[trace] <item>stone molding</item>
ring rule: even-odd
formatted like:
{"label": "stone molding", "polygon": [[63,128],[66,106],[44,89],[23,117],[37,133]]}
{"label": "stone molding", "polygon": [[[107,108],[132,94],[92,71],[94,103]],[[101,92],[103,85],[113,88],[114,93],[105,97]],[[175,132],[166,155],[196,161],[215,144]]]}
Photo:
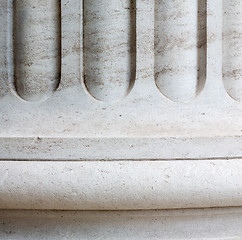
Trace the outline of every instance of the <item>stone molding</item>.
{"label": "stone molding", "polygon": [[[229,1],[208,0],[203,3],[186,1],[144,1],[117,1],[111,5],[109,0],[104,0],[93,6],[93,1],[63,0],[60,5],[54,0],[47,1],[22,1],[0,0],[0,103],[0,208],[18,209],[107,210],[189,208],[241,206],[242,172],[242,123],[240,47],[242,43],[239,25],[242,11],[240,0]],[[33,5],[40,3],[38,10]],[[184,36],[179,41],[176,36]]]}

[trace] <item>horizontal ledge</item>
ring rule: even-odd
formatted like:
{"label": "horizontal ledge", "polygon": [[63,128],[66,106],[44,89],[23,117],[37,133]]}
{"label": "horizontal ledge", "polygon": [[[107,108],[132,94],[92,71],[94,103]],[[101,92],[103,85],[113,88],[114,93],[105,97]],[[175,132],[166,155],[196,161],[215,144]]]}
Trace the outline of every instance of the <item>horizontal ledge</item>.
{"label": "horizontal ledge", "polygon": [[67,210],[121,210],[191,208],[222,207],[242,206],[242,158],[237,160],[179,161],[140,161],[132,162],[120,161],[66,162],[0,161],[0,209],[44,209]]}
{"label": "horizontal ledge", "polygon": [[123,160],[127,159],[136,160],[146,159],[153,160],[168,159],[166,160],[177,159],[206,159],[229,158],[242,158],[242,136],[221,136],[219,137],[190,137],[144,138],[140,137],[126,138],[63,138],[39,137],[0,137],[0,159],[5,160],[63,160],[86,160]]}
{"label": "horizontal ledge", "polygon": [[233,208],[229,209],[184,210],[140,211],[83,211],[76,212],[62,211],[24,211],[0,210],[0,239],[23,239],[27,240],[38,239],[125,239],[133,240],[134,239],[168,239],[172,240],[177,239],[217,239],[241,239],[242,231],[241,225],[242,221],[242,213],[241,208]]}

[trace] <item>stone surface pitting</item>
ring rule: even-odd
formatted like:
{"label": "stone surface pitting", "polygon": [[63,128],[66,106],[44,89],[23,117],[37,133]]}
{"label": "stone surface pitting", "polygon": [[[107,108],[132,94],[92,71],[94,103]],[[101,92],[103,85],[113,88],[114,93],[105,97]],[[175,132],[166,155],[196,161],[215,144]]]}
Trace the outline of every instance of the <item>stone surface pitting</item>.
{"label": "stone surface pitting", "polygon": [[0,211],[0,238],[5,240],[12,239],[10,240],[55,239],[69,240],[90,239],[107,239],[128,240],[159,239],[167,240],[184,239],[188,240],[215,239],[219,240],[230,239],[241,240],[242,230],[241,226],[242,216],[241,208],[233,208],[231,209],[190,210],[154,211],[133,211],[129,212],[121,211],[107,212],[101,211],[79,212],[57,211]]}
{"label": "stone surface pitting", "polygon": [[[184,17],[179,21],[171,13],[171,23],[167,18],[172,8],[176,6],[174,2],[166,3],[160,2],[164,7],[161,13],[154,2],[146,1],[123,1],[110,4],[107,10],[107,14],[102,16],[105,7],[108,3],[104,1],[97,10],[90,2],[88,7],[93,8],[93,22],[88,18],[83,20],[83,11],[82,1],[76,0],[71,1],[63,0],[61,4],[61,77],[59,87],[51,97],[44,101],[32,103],[22,100],[16,93],[14,89],[13,58],[13,44],[18,40],[12,41],[12,1],[0,0],[1,12],[0,18],[3,25],[0,36],[2,49],[0,56],[1,69],[0,86],[0,123],[1,127],[0,131],[1,145],[0,158],[5,159],[38,159],[54,157],[54,159],[84,159],[86,155],[90,159],[101,159],[106,153],[112,160],[111,152],[118,148],[116,156],[120,155],[119,159],[144,158],[158,159],[187,158],[215,158],[238,157],[242,156],[241,148],[231,151],[236,146],[242,142],[241,134],[242,126],[242,106],[239,101],[235,101],[227,93],[223,83],[222,66],[224,61],[222,44],[224,9],[222,2],[217,0],[190,5],[186,1],[184,6],[191,6],[185,11],[181,5],[180,17]],[[154,42],[163,35],[157,31],[163,23],[171,24],[172,28],[165,28],[168,35],[168,29],[177,34],[176,29],[181,29],[179,34],[186,38],[191,36],[190,41],[185,39],[192,47],[189,51],[184,48],[186,44],[179,46],[181,55],[202,57],[192,66],[197,68],[198,61],[202,66],[197,74],[193,68],[190,75],[178,76],[179,80],[166,83],[173,92],[168,93],[181,96],[171,101],[160,92],[156,86],[154,73],[155,65],[155,60]],[[110,40],[123,43],[121,48],[112,46],[112,53],[108,59],[108,63],[123,68],[120,86],[116,87],[109,85],[109,80],[102,74],[89,83],[85,82],[85,71],[91,69],[92,64],[106,68],[101,62],[107,51],[102,52],[100,60],[97,46],[107,46],[110,36],[105,34],[106,30],[111,31],[119,37]],[[92,55],[97,57],[96,62],[89,61],[90,69],[85,69],[85,60],[91,56],[83,51],[83,42],[94,48]],[[187,63],[183,57],[176,59],[176,51],[172,50],[169,57],[175,58],[178,69]],[[143,146],[142,139],[149,139],[149,151],[154,154],[149,155],[144,150],[137,152]],[[98,41],[95,46],[88,44],[88,31],[95,31],[95,24],[100,24],[97,28],[98,32],[89,35],[94,41]],[[131,74],[129,69],[136,69],[136,79],[131,91],[129,92],[132,80],[126,76]],[[218,147],[218,151],[204,151],[205,147],[211,143]],[[191,89],[195,98],[185,103],[181,103],[189,94]],[[102,91],[94,84],[96,80],[105,81]],[[119,60],[111,60],[117,52],[124,56]],[[90,96],[90,94],[100,94],[99,98],[105,102],[99,101]],[[191,15],[192,20],[189,25],[186,18],[186,11]],[[120,93],[109,95],[111,89],[116,89]],[[119,24],[119,31],[115,33],[114,28],[115,23]],[[204,80],[200,81],[206,71],[206,83],[203,88]],[[70,147],[74,150],[68,155],[65,150]],[[155,15],[163,14],[161,18],[155,20]],[[130,143],[123,148],[121,142]],[[198,39],[198,50],[196,46],[195,35]],[[108,22],[108,15],[114,21]],[[23,33],[29,29],[26,24]],[[184,89],[181,85],[184,76]],[[200,14],[196,13],[197,9],[201,9]],[[106,69],[105,74],[112,73]],[[207,41],[204,46],[204,40],[207,36]],[[25,4],[27,0],[17,4]],[[117,9],[117,14],[111,14]],[[198,83],[196,75],[200,76]],[[34,84],[40,84],[33,79]],[[105,148],[99,147],[105,143]],[[128,65],[122,64],[127,60]],[[136,59],[135,64],[130,61]],[[184,26],[179,28],[179,23]],[[42,45],[32,46],[37,48]],[[53,0],[48,4],[54,4]],[[132,9],[136,4],[136,10]],[[198,22],[194,22],[198,16]],[[92,150],[88,150],[91,144]],[[51,55],[52,61],[55,57]],[[123,94],[128,96],[122,98]],[[39,9],[38,14],[43,10]],[[45,53],[40,52],[40,56]],[[235,17],[235,26],[237,21]]]}
{"label": "stone surface pitting", "polygon": [[[0,0],[0,44],[1,48],[0,59],[0,208],[98,210],[181,208],[241,206],[242,179],[241,175],[242,143],[242,113],[240,77],[240,27],[241,3],[234,1],[211,0],[205,1],[161,1],[138,0],[100,1],[98,5],[90,1],[62,0],[60,6],[58,1],[15,1]],[[61,74],[59,85],[50,81]],[[33,77],[24,78],[27,72]],[[36,9],[37,2],[40,8]],[[44,75],[42,79],[39,72]]]}
{"label": "stone surface pitting", "polygon": [[242,170],[242,159],[225,160],[221,159],[215,160],[201,160],[151,161],[147,160],[139,161],[129,161],[125,160],[121,161],[61,161],[4,161],[0,162],[0,209],[16,209],[83,210],[116,210],[161,209],[195,208],[228,207],[241,206],[242,200],[242,178],[241,174]]}

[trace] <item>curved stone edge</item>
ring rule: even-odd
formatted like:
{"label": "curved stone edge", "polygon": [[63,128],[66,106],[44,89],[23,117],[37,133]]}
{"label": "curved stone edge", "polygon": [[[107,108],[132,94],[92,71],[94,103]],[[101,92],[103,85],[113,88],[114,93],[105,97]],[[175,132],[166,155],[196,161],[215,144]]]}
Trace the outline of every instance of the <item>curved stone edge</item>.
{"label": "curved stone edge", "polygon": [[160,209],[195,208],[222,207],[242,206],[242,159],[235,160],[216,160],[150,161],[83,161],[75,162],[29,161],[0,161],[0,209],[42,209],[65,210],[117,210]]}

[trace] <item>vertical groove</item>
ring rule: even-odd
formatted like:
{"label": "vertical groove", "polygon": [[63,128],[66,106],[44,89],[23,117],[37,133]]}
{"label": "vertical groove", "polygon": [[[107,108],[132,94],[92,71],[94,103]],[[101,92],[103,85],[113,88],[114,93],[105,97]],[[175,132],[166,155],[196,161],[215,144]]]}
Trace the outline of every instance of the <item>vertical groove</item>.
{"label": "vertical groove", "polygon": [[242,101],[242,63],[241,59],[242,53],[242,0],[223,0],[223,80],[224,86],[228,94],[233,98],[238,101]]}
{"label": "vertical groove", "polygon": [[39,101],[48,98],[57,88],[60,80],[61,70],[61,8],[59,0],[20,0],[22,1],[14,0],[13,3],[13,31],[14,71],[15,88],[20,97],[28,101]]}
{"label": "vertical groove", "polygon": [[197,22],[198,20],[198,25],[197,32],[198,30],[197,39],[197,49],[198,53],[197,60],[197,69],[198,73],[197,80],[196,94],[199,94],[202,90],[205,84],[206,80],[206,76],[207,70],[206,65],[207,67],[207,0],[198,1],[198,15]]}
{"label": "vertical groove", "polygon": [[136,66],[136,0],[126,0],[108,1],[110,0],[95,1],[83,0],[84,23],[83,24],[84,34],[83,38],[84,54],[83,60],[84,72],[84,82],[87,89],[92,96],[100,101],[109,102],[116,101],[126,96],[131,89],[135,80]]}
{"label": "vertical groove", "polygon": [[206,0],[201,1],[185,0],[173,0],[169,1],[163,0],[155,1],[155,67],[154,71],[156,84],[158,88],[165,96],[174,101],[181,102],[187,102],[194,98],[204,87],[206,76],[206,39],[207,23],[206,18],[207,4]]}
{"label": "vertical groove", "polygon": [[8,90],[7,82],[8,76],[8,68],[7,61],[8,57],[7,50],[7,43],[8,23],[8,13],[7,15],[8,10],[8,6],[6,1],[0,1],[0,21],[1,25],[0,32],[0,47],[1,51],[0,54],[0,98],[3,97],[7,94]]}

